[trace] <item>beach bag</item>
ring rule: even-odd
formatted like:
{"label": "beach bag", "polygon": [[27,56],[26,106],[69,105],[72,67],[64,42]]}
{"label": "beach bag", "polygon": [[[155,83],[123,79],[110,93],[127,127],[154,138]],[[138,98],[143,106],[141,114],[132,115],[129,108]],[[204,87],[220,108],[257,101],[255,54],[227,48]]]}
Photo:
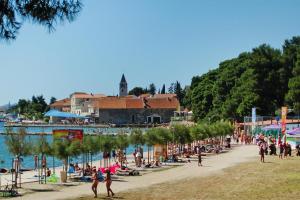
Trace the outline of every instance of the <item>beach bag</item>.
{"label": "beach bag", "polygon": [[99,182],[100,180],[100,182],[104,181],[104,179],[103,175],[101,171],[98,171],[97,174],[97,178]]}

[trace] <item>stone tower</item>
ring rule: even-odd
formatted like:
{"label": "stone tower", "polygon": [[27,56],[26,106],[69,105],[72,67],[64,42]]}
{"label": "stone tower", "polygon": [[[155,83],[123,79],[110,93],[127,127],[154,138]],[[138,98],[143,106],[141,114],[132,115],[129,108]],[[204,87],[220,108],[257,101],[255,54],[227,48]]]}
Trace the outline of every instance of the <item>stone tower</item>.
{"label": "stone tower", "polygon": [[119,89],[119,95],[120,97],[125,96],[127,96],[128,93],[126,92],[128,92],[126,79],[125,78],[124,74],[123,74],[120,82]]}

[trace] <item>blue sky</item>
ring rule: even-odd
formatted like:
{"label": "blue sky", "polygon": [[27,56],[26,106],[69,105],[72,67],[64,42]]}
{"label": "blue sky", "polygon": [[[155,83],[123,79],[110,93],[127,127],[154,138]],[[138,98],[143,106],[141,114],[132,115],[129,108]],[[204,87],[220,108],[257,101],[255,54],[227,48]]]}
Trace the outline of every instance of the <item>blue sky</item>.
{"label": "blue sky", "polygon": [[192,77],[206,72],[210,69],[216,68],[221,61],[235,57],[243,51],[249,51],[253,48],[265,42],[275,47],[280,48],[284,40],[300,34],[300,1],[292,0],[288,1],[234,0],[209,0],[205,1],[195,0],[83,0],[84,8],[75,22],[58,25],[55,32],[49,34],[46,28],[30,23],[24,23],[16,41],[9,43],[0,42],[0,105],[7,103],[8,101],[15,102],[20,98],[29,98],[33,95],[43,95],[48,98],[52,96],[63,98],[75,91],[83,91],[95,93],[118,94],[118,84],[124,72],[130,88],[137,86],[145,87],[153,82],[157,87],[161,87],[164,82],[167,86],[178,79],[184,86],[190,84]]}

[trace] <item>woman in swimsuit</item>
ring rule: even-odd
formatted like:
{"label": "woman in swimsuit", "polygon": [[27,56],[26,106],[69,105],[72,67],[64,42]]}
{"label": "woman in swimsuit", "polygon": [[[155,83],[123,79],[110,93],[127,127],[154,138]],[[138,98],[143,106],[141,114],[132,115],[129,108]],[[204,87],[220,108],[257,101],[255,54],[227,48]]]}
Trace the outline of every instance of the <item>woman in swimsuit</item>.
{"label": "woman in swimsuit", "polygon": [[97,189],[99,181],[97,175],[97,173],[96,168],[93,168],[92,173],[92,182],[93,180],[92,185],[92,190],[95,196],[93,197],[96,198],[97,198]]}
{"label": "woman in swimsuit", "polygon": [[106,180],[106,185],[108,197],[110,197],[110,191],[111,193],[111,195],[114,196],[114,194],[112,190],[111,190],[111,186],[112,182],[110,170],[108,168],[106,171],[106,177],[105,182]]}

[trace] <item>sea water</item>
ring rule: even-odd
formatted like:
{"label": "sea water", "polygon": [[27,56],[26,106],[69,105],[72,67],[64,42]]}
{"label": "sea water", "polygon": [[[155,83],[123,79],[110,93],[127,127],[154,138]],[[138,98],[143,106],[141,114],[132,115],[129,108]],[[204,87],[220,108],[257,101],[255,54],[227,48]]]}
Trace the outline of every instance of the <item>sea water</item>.
{"label": "sea water", "polygon": [[[0,135],[0,168],[6,168],[10,169],[12,166],[12,159],[15,157],[8,150],[8,149],[5,143],[5,135]],[[22,168],[25,169],[33,169],[34,167],[34,157],[32,154],[31,156],[27,156],[22,158]],[[28,132],[33,133],[37,133],[46,132],[46,131],[39,127],[32,127],[27,129]],[[41,136],[37,135],[30,135],[29,134],[28,139],[33,142],[37,141]],[[77,157],[74,157],[70,158],[73,163],[82,163],[82,161],[81,156]],[[53,158],[51,157],[47,157],[47,164],[48,168],[53,167]],[[97,153],[99,154],[93,155],[93,161],[102,159],[102,153]],[[133,153],[134,152],[134,148],[133,146],[129,146],[126,150],[127,154],[128,155]],[[117,133],[121,129],[113,128],[109,128],[107,133]],[[62,166],[62,162],[58,159],[54,159],[54,166]],[[5,131],[4,123],[0,122],[0,133],[6,132]],[[53,142],[52,135],[47,135],[43,137],[46,137],[49,143]],[[51,133],[53,129],[57,129],[57,127],[47,127],[47,131],[50,131],[47,133]],[[129,130],[124,130],[127,131]]]}

